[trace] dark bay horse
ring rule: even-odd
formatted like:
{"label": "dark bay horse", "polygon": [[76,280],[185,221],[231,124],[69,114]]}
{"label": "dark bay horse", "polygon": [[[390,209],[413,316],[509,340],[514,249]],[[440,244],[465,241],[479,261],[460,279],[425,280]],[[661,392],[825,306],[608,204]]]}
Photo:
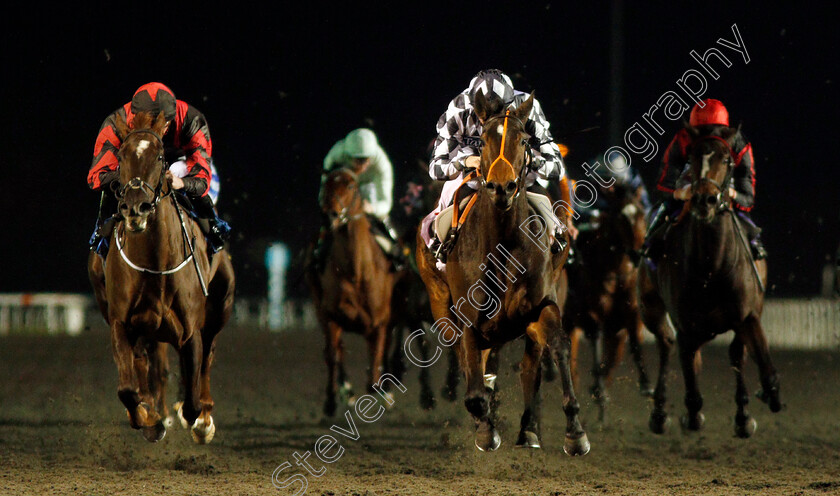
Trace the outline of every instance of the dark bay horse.
{"label": "dark bay horse", "polygon": [[321,208],[330,219],[329,246],[325,264],[321,273],[311,262],[306,275],[312,294],[319,321],[325,334],[324,356],[328,369],[324,414],[334,416],[337,407],[336,396],[340,388],[350,407],[355,400],[344,367],[344,349],[342,337],[345,332],[359,333],[366,341],[369,353],[368,392],[372,392],[374,384],[378,384],[384,369],[386,351],[390,344],[391,307],[395,276],[391,269],[391,264],[371,233],[371,223],[365,212],[356,173],[346,167],[332,171],[326,178]]}
{"label": "dark bay horse", "polygon": [[757,363],[762,386],[758,396],[776,413],[782,408],[779,396],[779,379],[770,358],[768,346],[761,323],[767,267],[764,260],[758,261],[754,272],[750,251],[732,210],[728,187],[734,165],[731,148],[739,131],[733,128],[725,128],[711,135],[701,135],[697,129],[688,126],[692,139],[689,171],[693,194],[687,203],[681,222],[672,226],[665,240],[664,255],[655,263],[647,260],[640,272],[639,285],[641,310],[645,325],[655,335],[659,349],[660,367],[650,422],[651,431],[663,433],[668,425],[665,403],[665,382],[669,353],[675,339],[666,321],[666,312],[674,326],[686,389],[685,402],[687,414],[680,419],[686,430],[698,430],[703,426],[704,416],[700,411],[703,404],[697,381],[700,364],[700,346],[718,335],[733,329],[735,336],[729,348],[729,358],[736,377],[736,403],[735,430],[737,437],[748,438],[755,432],[756,423],[747,410],[749,395],[743,378],[743,367],[746,349]]}
{"label": "dark bay horse", "polygon": [[[184,393],[182,405],[178,409],[182,422],[191,427],[191,436],[199,444],[209,443],[214,436],[215,426],[211,414],[214,404],[210,391],[210,369],[213,361],[216,337],[230,316],[233,307],[234,275],[229,257],[224,253],[208,258],[205,240],[197,224],[177,209],[172,191],[165,175],[167,169],[161,136],[165,133],[167,124],[162,113],[155,118],[147,113],[138,113],[129,126],[122,118],[115,123],[122,142],[119,152],[119,187],[117,191],[121,220],[117,223],[112,236],[112,246],[105,261],[91,250],[88,262],[88,271],[99,307],[110,327],[113,352],[119,375],[118,396],[127,410],[131,428],[140,429],[147,440],[154,442],[164,438],[166,413],[165,388],[167,376],[166,343],[172,345],[179,354]],[[204,295],[193,258],[206,281],[208,296]],[[190,242],[195,250],[191,258]]]}
{"label": "dark bay horse", "polygon": [[441,272],[435,266],[435,260],[424,243],[418,239],[417,254],[418,266],[429,293],[438,331],[456,347],[467,387],[465,405],[475,420],[476,446],[483,451],[496,450],[502,441],[495,427],[495,378],[499,361],[491,358],[491,352],[524,335],[525,347],[520,376],[525,406],[516,446],[540,448],[540,402],[539,397],[541,355],[547,351],[558,361],[564,388],[563,408],[567,419],[564,448],[568,455],[585,455],[589,450],[589,442],[578,417],[579,405],[574,393],[569,364],[569,340],[562,327],[562,309],[566,295],[562,282],[568,249],[554,254],[549,248],[549,229],[542,229],[536,243],[523,226],[534,220],[534,210],[529,206],[524,185],[529,147],[524,124],[533,106],[533,94],[516,109],[506,109],[502,104],[489,103],[480,91],[475,100],[475,109],[484,126],[479,175],[482,185],[471,213],[461,228],[458,240],[449,256],[445,271]]}
{"label": "dark bay horse", "polygon": [[604,421],[608,397],[606,389],[616,368],[620,363],[624,353],[625,341],[629,341],[634,361],[639,373],[639,388],[643,396],[653,396],[644,365],[641,348],[643,328],[637,301],[637,280],[638,270],[634,263],[634,255],[643,245],[646,229],[645,213],[639,192],[624,184],[617,182],[608,188],[602,188],[599,198],[604,204],[592,222],[594,228],[587,230],[582,228],[576,244],[580,262],[568,268],[570,283],[570,296],[566,304],[565,327],[574,330],[572,334],[572,372],[577,388],[577,354],[581,330],[591,343],[593,351],[593,364],[592,373],[594,381],[591,391],[598,406],[600,420]]}

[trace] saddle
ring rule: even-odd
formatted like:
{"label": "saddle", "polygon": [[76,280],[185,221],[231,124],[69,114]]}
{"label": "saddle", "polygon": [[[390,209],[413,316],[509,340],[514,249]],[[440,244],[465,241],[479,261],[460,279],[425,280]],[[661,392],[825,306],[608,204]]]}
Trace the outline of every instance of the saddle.
{"label": "saddle", "polygon": [[[454,246],[459,231],[469,215],[477,197],[477,192],[471,190],[467,197],[461,199],[458,203],[454,203],[440,212],[433,223],[434,235],[440,243],[435,255],[442,262]],[[567,227],[554,215],[551,200],[545,195],[539,193],[527,191],[526,193],[528,202],[533,211],[541,218],[551,238],[550,245],[553,247],[560,243],[560,252],[565,248],[562,241],[556,237],[556,233],[566,233]]]}

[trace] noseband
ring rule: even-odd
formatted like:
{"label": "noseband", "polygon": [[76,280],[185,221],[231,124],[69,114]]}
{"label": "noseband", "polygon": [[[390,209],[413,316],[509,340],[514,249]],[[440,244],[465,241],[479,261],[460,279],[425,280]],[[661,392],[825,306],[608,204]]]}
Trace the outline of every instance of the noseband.
{"label": "noseband", "polygon": [[159,145],[161,150],[157,158],[158,161],[162,163],[161,175],[156,188],[138,176],[136,176],[129,180],[127,184],[121,186],[115,189],[114,194],[119,201],[123,199],[128,190],[141,190],[146,189],[150,191],[152,195],[151,202],[153,211],[161,199],[171,194],[171,190],[162,195],[162,191],[165,173],[168,169],[168,165],[165,161],[163,153],[164,147],[162,137],[151,129],[131,130],[125,137],[123,143],[133,134],[148,134],[155,138]]}
{"label": "noseband", "polygon": [[[516,178],[516,190],[514,194],[514,199],[520,194],[524,174],[524,170],[527,165],[527,156],[531,148],[527,146],[524,152],[523,164],[518,174],[513,165],[504,155],[505,144],[506,140],[509,119],[515,119],[524,130],[524,123],[515,116],[510,115],[510,109],[507,109],[504,116],[500,115],[492,117],[485,124],[485,128],[489,127],[489,122],[498,119],[504,119],[503,124],[503,128],[499,154],[492,162],[487,172],[488,177],[496,165],[501,162],[509,166]],[[480,179],[482,186],[486,186],[486,179],[482,176]]]}

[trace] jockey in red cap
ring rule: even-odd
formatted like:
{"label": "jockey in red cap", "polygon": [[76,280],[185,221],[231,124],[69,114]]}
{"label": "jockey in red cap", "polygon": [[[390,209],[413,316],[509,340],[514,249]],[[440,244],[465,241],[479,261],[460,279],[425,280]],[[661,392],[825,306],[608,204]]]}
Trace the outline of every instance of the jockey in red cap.
{"label": "jockey in red cap", "polygon": [[[167,123],[163,138],[166,162],[170,165],[178,163],[180,173],[173,173],[174,168],[166,172],[173,189],[180,190],[189,197],[196,213],[204,225],[209,243],[214,253],[222,249],[230,231],[226,222],[218,217],[210,193],[212,174],[212,144],[207,121],[202,113],[187,103],[177,99],[169,87],[153,81],[138,88],[130,101],[109,115],[102,124],[94,148],[92,164],[88,174],[88,185],[92,190],[106,192],[112,183],[119,180],[117,154],[122,141],[115,124],[118,117],[123,118],[130,125],[138,112],[146,112],[156,115],[163,113]],[[110,214],[101,207],[96,229],[90,240],[91,247],[104,256],[107,244],[103,237],[107,237],[111,229],[100,227],[106,220],[101,218],[103,214]],[[103,194],[103,201],[110,196]]]}
{"label": "jockey in red cap", "polygon": [[[656,238],[665,219],[681,206],[681,201],[689,199],[691,185],[686,183],[685,178],[681,178],[688,162],[688,148],[692,141],[686,128],[678,132],[665,150],[656,188],[662,195],[648,231],[648,238]],[[750,219],[749,214],[754,205],[755,186],[754,156],[750,142],[739,131],[732,149],[735,160],[729,192],[739,217],[746,222],[755,259],[766,258],[766,252],[759,238],[760,230]],[[729,127],[729,114],[726,108],[718,99],[706,99],[693,107],[688,124],[699,129],[702,135],[708,135],[723,127]],[[648,248],[647,255],[654,256]]]}

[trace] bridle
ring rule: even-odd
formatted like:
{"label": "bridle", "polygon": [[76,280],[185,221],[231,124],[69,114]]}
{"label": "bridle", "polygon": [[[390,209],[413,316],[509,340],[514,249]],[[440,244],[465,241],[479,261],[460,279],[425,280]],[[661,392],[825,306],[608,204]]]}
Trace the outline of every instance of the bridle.
{"label": "bridle", "polygon": [[[510,109],[507,109],[504,115],[498,115],[488,118],[484,125],[485,129],[489,129],[489,123],[494,120],[503,119],[503,129],[500,147],[499,154],[491,163],[487,172],[488,177],[491,173],[493,168],[501,162],[505,164],[509,167],[516,177],[516,189],[513,196],[514,200],[518,197],[522,189],[522,183],[524,180],[524,173],[528,163],[528,157],[530,153],[530,146],[527,146],[527,142],[523,143],[526,145],[521,169],[517,172],[511,162],[504,156],[505,145],[507,137],[508,125],[509,118],[515,120],[524,131],[525,125],[517,116],[511,114]],[[486,186],[486,178],[478,172],[482,186]]]}
{"label": "bridle", "polygon": [[[356,220],[364,216],[365,212],[361,212],[350,215],[349,212],[351,205],[347,205],[339,199],[335,200],[341,207],[338,213],[332,212],[327,212],[328,217],[338,222],[330,222],[330,230],[332,231],[336,230],[352,221]],[[355,185],[355,189],[353,197],[353,203],[360,198],[360,193],[358,189],[358,174],[348,167],[343,167],[335,170],[336,173],[341,173],[349,175]]]}
{"label": "bridle", "polygon": [[718,136],[707,136],[700,139],[700,141],[716,140],[723,143],[728,153],[725,159],[725,164],[727,168],[723,181],[719,183],[712,179],[704,176],[696,179],[692,184],[692,191],[696,190],[699,185],[706,183],[710,184],[716,188],[717,192],[715,196],[716,202],[716,210],[723,210],[728,208],[729,202],[728,185],[731,180],[736,160],[736,158],[730,144],[724,139]]}
{"label": "bridle", "polygon": [[160,200],[168,196],[172,193],[171,188],[163,194],[163,186],[165,182],[165,175],[168,168],[164,155],[164,147],[162,137],[151,129],[131,130],[124,138],[123,143],[127,140],[129,136],[136,134],[148,134],[155,138],[160,146],[160,152],[155,160],[162,164],[160,177],[157,185],[154,187],[138,176],[133,177],[125,185],[117,186],[114,190],[114,194],[118,200],[122,200],[128,190],[141,190],[145,189],[151,192],[152,195],[150,203],[152,207],[151,211],[154,211]]}
{"label": "bridle", "polygon": [[[118,252],[125,263],[131,268],[139,272],[154,275],[171,275],[181,270],[191,261],[195,261],[192,243],[189,239],[178,202],[172,194],[173,190],[170,188],[162,194],[165,181],[165,175],[170,165],[165,161],[162,137],[151,129],[130,130],[123,140],[123,144],[132,134],[148,134],[155,138],[160,146],[160,152],[155,160],[162,164],[160,177],[157,186],[153,187],[138,176],[133,177],[128,183],[115,189],[114,193],[118,200],[122,200],[128,190],[149,190],[152,194],[150,214],[154,212],[160,201],[168,196],[172,196],[172,200],[181,223],[182,231],[189,253],[177,266],[169,269],[159,270],[146,268],[138,265],[131,261],[124,251],[118,230],[118,226],[115,225],[113,235]],[[196,263],[196,267],[204,296],[208,295],[201,271]]]}

